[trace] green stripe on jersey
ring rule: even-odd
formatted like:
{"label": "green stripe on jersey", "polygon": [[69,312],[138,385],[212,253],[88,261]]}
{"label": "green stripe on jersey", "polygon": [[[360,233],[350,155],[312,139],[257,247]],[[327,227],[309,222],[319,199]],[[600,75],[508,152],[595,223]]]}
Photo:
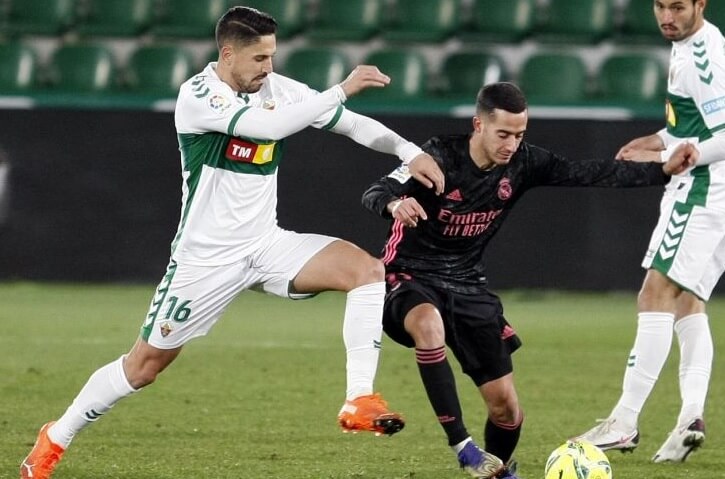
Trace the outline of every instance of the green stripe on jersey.
{"label": "green stripe on jersey", "polygon": [[[193,173],[195,168],[200,171],[202,165],[239,173],[255,175],[267,175],[274,174],[281,160],[284,141],[279,142],[229,136],[221,133],[212,132],[201,134],[178,134],[180,148],[184,162],[184,169]],[[273,150],[270,158],[259,159],[255,151],[264,149]],[[252,157],[247,158],[245,152]]]}
{"label": "green stripe on jersey", "polygon": [[323,128],[325,130],[329,130],[333,128],[338,122],[344,110],[344,108],[341,104],[340,106],[338,106],[335,113],[333,117]]}
{"label": "green stripe on jersey", "polygon": [[688,194],[686,201],[687,205],[706,206],[709,189],[711,180],[709,167],[706,165],[694,168],[690,173],[693,178],[693,183]]}
{"label": "green stripe on jersey", "polygon": [[679,97],[668,92],[667,96],[669,112],[667,122],[667,132],[678,138],[688,138],[697,137],[701,142],[712,137],[712,133],[706,124],[697,106],[692,98]]}
{"label": "green stripe on jersey", "polygon": [[667,228],[653,259],[652,268],[666,275],[671,267],[675,257],[694,206],[690,204],[680,203],[676,203],[671,213]]}
{"label": "green stripe on jersey", "polygon": [[140,333],[144,341],[147,341],[151,334],[160,310],[166,298],[171,283],[175,274],[177,268],[177,264],[175,261],[171,261],[168,266],[166,273],[157,288],[148,314]]}

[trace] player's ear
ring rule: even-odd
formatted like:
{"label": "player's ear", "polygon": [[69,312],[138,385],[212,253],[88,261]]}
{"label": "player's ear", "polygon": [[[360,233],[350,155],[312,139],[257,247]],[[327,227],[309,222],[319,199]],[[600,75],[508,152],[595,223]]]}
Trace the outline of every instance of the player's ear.
{"label": "player's ear", "polygon": [[473,128],[476,133],[481,133],[482,127],[482,123],[481,119],[477,116],[474,116],[472,119]]}

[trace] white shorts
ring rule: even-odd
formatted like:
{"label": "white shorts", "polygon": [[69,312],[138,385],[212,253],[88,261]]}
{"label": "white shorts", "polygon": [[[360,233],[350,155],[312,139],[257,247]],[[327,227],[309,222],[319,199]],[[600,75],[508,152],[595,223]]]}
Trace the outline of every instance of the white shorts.
{"label": "white shorts", "polygon": [[[660,205],[660,216],[651,238],[648,249],[642,263],[643,268],[656,270],[665,275],[685,290],[690,291],[704,301],[708,300],[725,268],[725,211],[705,205],[710,203],[702,196],[698,199],[695,189],[688,184],[680,185],[674,176],[672,183],[669,185]],[[683,178],[683,183],[692,180]]]}
{"label": "white shorts", "polygon": [[171,349],[181,346],[191,339],[207,334],[236,296],[242,291],[251,289],[283,297],[302,300],[315,294],[296,294],[290,290],[291,282],[304,266],[314,255],[337,238],[313,234],[302,234],[278,229],[266,246],[240,262],[218,266],[200,266],[184,264],[171,261],[163,278],[157,288],[140,334],[150,345],[160,349]]}

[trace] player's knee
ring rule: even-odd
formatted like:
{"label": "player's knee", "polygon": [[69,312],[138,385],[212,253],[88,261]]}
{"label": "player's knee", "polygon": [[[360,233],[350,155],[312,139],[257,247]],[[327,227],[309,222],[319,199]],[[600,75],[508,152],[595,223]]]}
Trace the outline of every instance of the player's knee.
{"label": "player's knee", "polygon": [[519,407],[517,399],[505,398],[501,398],[501,401],[494,401],[489,404],[489,417],[491,421],[497,424],[513,424],[519,422]]}
{"label": "player's knee", "polygon": [[416,347],[429,349],[441,346],[445,344],[445,336],[444,329],[440,321],[435,321],[431,318],[418,318],[410,322],[406,320],[406,328],[415,341]]}
{"label": "player's knee", "polygon": [[359,267],[356,275],[354,287],[357,287],[365,285],[384,281],[385,269],[383,263],[378,259],[371,256],[366,253],[359,261]]}
{"label": "player's knee", "polygon": [[682,290],[677,285],[664,275],[654,270],[650,270],[647,274],[644,282],[638,294],[638,307],[640,311],[656,311],[673,310],[676,299]]}
{"label": "player's knee", "polygon": [[160,369],[149,366],[144,366],[144,367],[128,370],[126,370],[127,379],[130,385],[135,389],[139,389],[154,383],[160,372]]}

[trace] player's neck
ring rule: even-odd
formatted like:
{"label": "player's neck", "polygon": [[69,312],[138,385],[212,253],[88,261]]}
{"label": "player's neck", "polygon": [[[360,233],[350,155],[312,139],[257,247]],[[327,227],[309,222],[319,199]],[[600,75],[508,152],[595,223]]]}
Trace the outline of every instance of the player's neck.
{"label": "player's neck", "polygon": [[494,162],[487,158],[484,152],[480,152],[473,149],[469,147],[469,154],[473,161],[476,166],[480,169],[484,171],[490,170],[496,166]]}

